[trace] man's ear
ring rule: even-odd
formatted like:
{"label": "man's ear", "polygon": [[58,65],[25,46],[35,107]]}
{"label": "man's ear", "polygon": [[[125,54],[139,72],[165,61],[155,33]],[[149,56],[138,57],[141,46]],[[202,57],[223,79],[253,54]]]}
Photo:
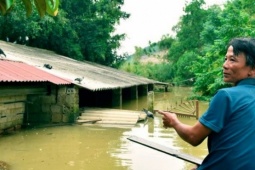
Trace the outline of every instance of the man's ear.
{"label": "man's ear", "polygon": [[248,74],[249,77],[255,77],[255,67],[253,68],[252,68]]}

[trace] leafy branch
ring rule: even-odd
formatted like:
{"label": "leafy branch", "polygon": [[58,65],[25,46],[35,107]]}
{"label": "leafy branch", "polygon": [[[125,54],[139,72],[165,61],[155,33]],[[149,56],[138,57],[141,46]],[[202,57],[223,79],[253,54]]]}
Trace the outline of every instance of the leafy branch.
{"label": "leafy branch", "polygon": [[[34,2],[35,7],[37,10],[40,17],[44,17],[46,13],[52,16],[56,16],[58,12],[59,2],[59,0],[21,0],[23,3],[26,11],[26,15],[29,16],[32,14],[33,4]],[[15,4],[15,0],[0,0],[0,10],[2,14],[3,15],[4,15],[9,12],[11,12],[12,9]]]}

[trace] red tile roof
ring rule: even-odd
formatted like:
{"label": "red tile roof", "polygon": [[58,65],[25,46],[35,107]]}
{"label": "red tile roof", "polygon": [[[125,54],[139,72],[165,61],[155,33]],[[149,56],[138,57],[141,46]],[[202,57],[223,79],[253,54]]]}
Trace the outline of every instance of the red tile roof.
{"label": "red tile roof", "polygon": [[0,62],[0,82],[50,82],[54,84],[61,85],[71,84],[71,81],[54,75],[42,70],[30,65],[23,63],[24,62],[14,61],[1,59]]}

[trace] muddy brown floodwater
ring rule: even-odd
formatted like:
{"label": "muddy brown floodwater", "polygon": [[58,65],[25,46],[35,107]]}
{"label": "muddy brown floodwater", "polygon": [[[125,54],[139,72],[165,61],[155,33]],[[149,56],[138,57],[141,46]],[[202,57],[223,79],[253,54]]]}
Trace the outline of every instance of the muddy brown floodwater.
{"label": "muddy brown floodwater", "polygon": [[[162,125],[161,116],[156,114],[154,119],[150,119],[146,122],[140,123],[133,127],[105,127],[93,125],[82,126],[80,125],[72,125],[52,127],[36,128],[27,129],[0,137],[0,160],[6,162],[11,166],[10,170],[144,170],[182,170],[191,169],[194,165],[191,164],[174,157],[165,154],[127,140],[127,137],[134,135],[148,139],[192,155],[202,158],[207,154],[206,141],[197,147],[193,147],[181,140],[173,129],[164,129]],[[160,109],[165,110],[170,104],[179,100],[184,97],[189,95],[191,88],[173,88],[172,92],[162,93],[155,93],[155,109]],[[145,107],[146,99],[139,99],[139,104],[135,101],[125,104],[124,108],[137,109],[141,109]],[[181,121],[190,124],[194,124],[196,120],[193,118],[181,118]],[[208,103],[200,103],[200,114],[206,109]]]}

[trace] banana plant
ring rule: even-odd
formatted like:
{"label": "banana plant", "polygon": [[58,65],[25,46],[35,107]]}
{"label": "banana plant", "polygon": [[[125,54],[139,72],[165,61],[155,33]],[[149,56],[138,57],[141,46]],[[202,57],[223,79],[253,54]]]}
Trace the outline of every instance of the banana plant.
{"label": "banana plant", "polygon": [[[32,13],[33,4],[34,4],[37,10],[40,17],[42,17],[46,14],[48,14],[52,16],[56,16],[58,12],[59,2],[59,0],[21,0],[23,3],[25,7],[27,17],[28,15],[29,17]],[[12,9],[15,3],[15,0],[0,0],[0,12],[4,15]]]}

